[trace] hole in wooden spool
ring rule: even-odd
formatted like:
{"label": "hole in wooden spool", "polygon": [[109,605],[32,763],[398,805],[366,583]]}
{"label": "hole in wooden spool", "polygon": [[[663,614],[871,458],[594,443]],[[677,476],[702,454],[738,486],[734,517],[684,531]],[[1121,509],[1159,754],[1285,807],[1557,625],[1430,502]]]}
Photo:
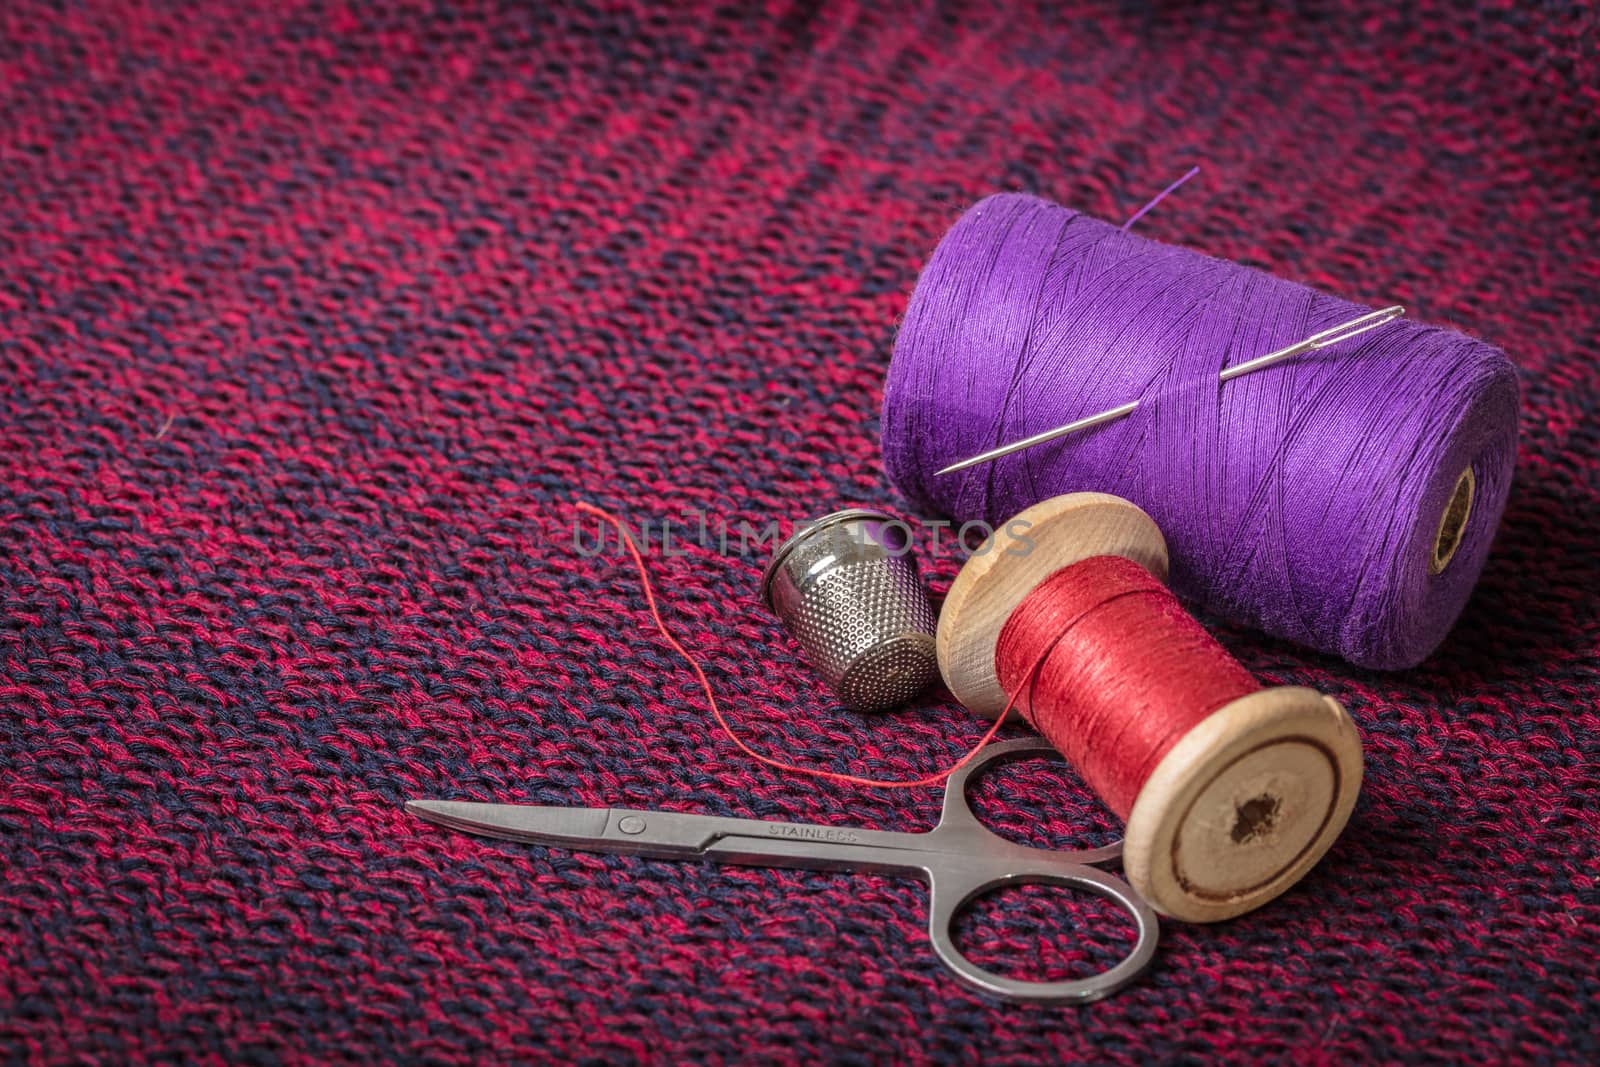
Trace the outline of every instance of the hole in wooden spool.
{"label": "hole in wooden spool", "polygon": [[1281,804],[1280,799],[1267,793],[1236,806],[1236,819],[1230,835],[1235,844],[1244,844],[1268,834],[1276,824]]}
{"label": "hole in wooden spool", "polygon": [[1470,465],[1460,475],[1443,513],[1435,541],[1429,572],[1436,575],[1442,572],[1452,560],[1462,540],[1472,505],[1475,492],[1475,476]]}

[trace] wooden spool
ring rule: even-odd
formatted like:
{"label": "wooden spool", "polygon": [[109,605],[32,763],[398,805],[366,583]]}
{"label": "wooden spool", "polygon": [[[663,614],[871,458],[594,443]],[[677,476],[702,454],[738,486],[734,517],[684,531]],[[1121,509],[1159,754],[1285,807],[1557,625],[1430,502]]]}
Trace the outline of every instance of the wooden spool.
{"label": "wooden spool", "polygon": [[[1223,920],[1261,906],[1291,887],[1320,859],[1346,825],[1363,778],[1361,747],[1354,724],[1338,702],[1306,687],[1279,687],[1261,690],[1224,705],[1193,728],[1163,758],[1140,791],[1127,822],[1122,859],[1130,884],[1158,910],[1177,919],[1200,922]],[[1050,574],[1090,557],[1120,554],[1165,579],[1168,559],[1164,539],[1152,519],[1132,503],[1107,494],[1077,493],[1051,499],[1028,508],[1003,527],[965,564],[945,599],[937,631],[937,657],[947,686],[968,709],[993,720],[1008,700],[995,671],[995,649],[1002,626],[1025,596]]]}

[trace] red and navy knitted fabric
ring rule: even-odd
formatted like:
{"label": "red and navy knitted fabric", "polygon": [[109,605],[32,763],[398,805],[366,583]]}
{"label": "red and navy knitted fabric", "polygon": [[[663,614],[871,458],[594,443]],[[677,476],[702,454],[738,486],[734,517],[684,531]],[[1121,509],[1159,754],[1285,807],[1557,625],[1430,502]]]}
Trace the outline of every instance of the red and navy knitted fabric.
{"label": "red and navy knitted fabric", "polygon": [[[0,1040],[7,1059],[42,1062],[969,1061],[1597,1060],[1600,572],[1599,90],[1595,11],[1552,3],[1313,5],[1296,15],[1222,5],[1075,4],[1067,13],[969,5],[501,5],[276,0],[238,5],[19,3],[0,9]],[[597,856],[450,835],[402,813],[414,796],[642,807],[916,830],[935,819],[937,792],[842,789],[756,767],[713,731],[693,678],[653,632],[627,562],[574,545],[572,501],[713,531],[649,557],[670,617],[754,742],[824,768],[909,777],[950,763],[980,728],[945,696],[881,718],[854,716],[831,702],[755,596],[762,558],[716,545],[718,524],[785,522],[848,504],[899,507],[877,461],[877,410],[895,327],[924,257],[970,201],[1017,188],[1118,220],[1196,161],[1204,173],[1140,223],[1141,231],[1486,337],[1520,364],[1525,401],[1516,489],[1480,589],[1448,643],[1419,670],[1374,674],[1232,627],[1218,634],[1262,680],[1316,686],[1346,703],[1363,729],[1369,776],[1349,831],[1299,889],[1224,926],[1168,925],[1157,966],[1141,984],[1089,1008],[997,1006],[956,985],[930,952],[916,882]],[[980,907],[963,935],[979,960],[1064,976],[1115,951],[1117,929],[1041,890]],[[992,779],[977,798],[997,825],[1039,842],[1101,839],[1115,822],[1069,778],[1027,766]],[[961,562],[946,550],[922,558],[940,592]]]}

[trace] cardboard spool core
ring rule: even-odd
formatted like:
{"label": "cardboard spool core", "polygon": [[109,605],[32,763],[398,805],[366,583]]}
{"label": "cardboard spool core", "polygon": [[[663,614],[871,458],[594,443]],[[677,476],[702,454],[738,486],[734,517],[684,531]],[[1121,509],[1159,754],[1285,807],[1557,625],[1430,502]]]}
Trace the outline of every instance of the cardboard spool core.
{"label": "cardboard spool core", "polygon": [[[1258,691],[1224,705],[1193,728],[1165,755],[1142,788],[1129,815],[1122,856],[1128,880],[1158,911],[1181,920],[1205,922],[1229,918],[1263,905],[1295,884],[1326,852],[1348,821],[1362,778],[1361,744],[1353,723],[1339,703],[1308,688],[1280,687]],[[997,678],[993,655],[1001,628],[1020,601],[1051,573],[1096,555],[1123,555],[1165,578],[1167,555],[1163,537],[1151,518],[1130,502],[1104,494],[1080,493],[1054,498],[1028,508],[1004,526],[965,564],[945,599],[936,636],[940,669],[951,692],[975,713],[992,719],[1005,707],[1006,695]]]}
{"label": "cardboard spool core", "polygon": [[1433,548],[1429,572],[1438,575],[1449,565],[1461,543],[1474,500],[1475,492],[1475,473],[1469,465],[1459,476],[1441,517]]}

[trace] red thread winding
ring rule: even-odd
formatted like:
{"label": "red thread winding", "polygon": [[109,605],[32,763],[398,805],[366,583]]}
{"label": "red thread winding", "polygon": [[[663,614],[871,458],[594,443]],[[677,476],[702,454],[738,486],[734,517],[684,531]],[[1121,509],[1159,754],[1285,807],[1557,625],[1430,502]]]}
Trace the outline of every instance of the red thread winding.
{"label": "red thread winding", "polygon": [[1180,604],[1171,592],[1139,564],[1117,555],[1086,559],[1053,574],[1023,598],[1003,627],[996,646],[997,677],[1025,718],[1068,759],[1107,806],[1126,821],[1142,786],[1168,751],[1195,725],[1224,705],[1262,687]]}

